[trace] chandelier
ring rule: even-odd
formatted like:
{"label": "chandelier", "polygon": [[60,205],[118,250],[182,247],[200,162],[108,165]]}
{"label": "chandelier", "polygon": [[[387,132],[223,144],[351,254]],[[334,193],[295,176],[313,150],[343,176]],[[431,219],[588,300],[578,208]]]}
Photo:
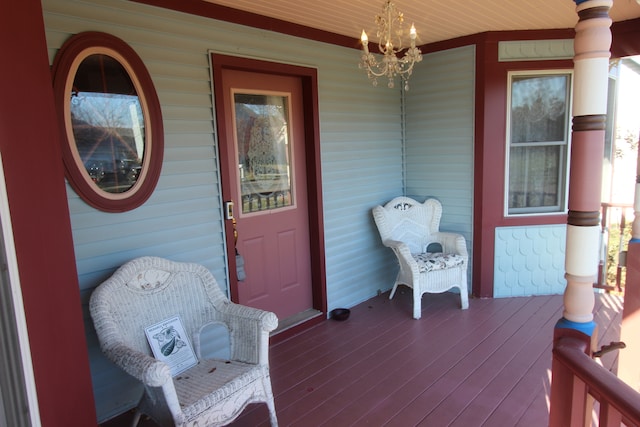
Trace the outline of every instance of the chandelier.
{"label": "chandelier", "polygon": [[409,32],[410,44],[403,56],[399,57],[403,49],[403,33],[402,26],[404,19],[403,13],[397,11],[395,4],[390,0],[386,0],[383,6],[383,12],[375,16],[379,41],[378,47],[383,56],[379,62],[369,50],[367,34],[363,29],[361,39],[363,50],[359,67],[366,70],[369,78],[374,86],[378,84],[377,77],[388,77],[388,88],[394,88],[394,80],[397,75],[401,76],[405,91],[409,89],[408,80],[412,73],[414,65],[422,60],[421,50],[415,46],[417,33],[413,24]]}

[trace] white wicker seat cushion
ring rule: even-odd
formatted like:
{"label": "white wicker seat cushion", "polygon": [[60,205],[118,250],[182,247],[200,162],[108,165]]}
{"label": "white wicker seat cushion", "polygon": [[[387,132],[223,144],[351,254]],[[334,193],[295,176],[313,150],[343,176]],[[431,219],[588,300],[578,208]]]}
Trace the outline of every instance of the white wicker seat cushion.
{"label": "white wicker seat cushion", "polygon": [[[177,375],[174,379],[175,387],[179,402],[187,420],[197,418],[199,414],[225,400],[230,401],[230,406],[234,407],[236,399],[229,397],[235,394],[243,395],[249,390],[254,391],[253,387],[247,390],[246,385],[258,381],[262,381],[264,374],[260,366],[232,361],[201,359],[197,365]],[[221,410],[220,419],[224,421],[225,412]],[[236,400],[242,401],[245,396]]]}
{"label": "white wicker seat cushion", "polygon": [[418,268],[420,273],[446,269],[462,265],[464,262],[464,258],[460,255],[448,253],[427,253],[423,253],[412,255],[418,264]]}

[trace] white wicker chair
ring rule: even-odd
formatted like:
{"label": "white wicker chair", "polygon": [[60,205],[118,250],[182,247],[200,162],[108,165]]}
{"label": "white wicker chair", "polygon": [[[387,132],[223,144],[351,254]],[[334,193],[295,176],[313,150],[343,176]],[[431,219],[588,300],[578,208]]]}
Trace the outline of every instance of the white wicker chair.
{"label": "white wicker chair", "polygon": [[[147,414],[157,423],[163,426],[201,426],[224,425],[232,422],[251,402],[265,402],[269,408],[271,425],[276,427],[277,421],[268,365],[269,332],[277,328],[278,320],[274,313],[234,304],[228,300],[209,271],[199,264],[180,263],[154,257],[143,257],[132,260],[122,266],[93,292],[90,302],[90,310],[102,350],[107,358],[144,384],[145,391],[140,402],[133,425],[137,424],[140,414]],[[180,316],[186,333],[192,341],[198,360],[197,365],[173,377],[167,364],[153,357],[145,333],[145,328],[176,315]],[[230,332],[231,352],[230,360],[203,359],[200,350],[200,333],[205,325],[217,323],[225,324]]]}
{"label": "white wicker chair", "polygon": [[441,293],[457,287],[460,291],[462,309],[468,309],[467,271],[468,257],[464,236],[458,234],[438,231],[443,207],[437,199],[427,199],[423,204],[407,197],[396,197],[383,206],[376,206],[373,210],[374,219],[384,245],[393,249],[399,263],[399,271],[389,298],[393,298],[398,286],[403,284],[413,289],[413,317],[418,320],[421,316],[421,301],[423,293]]}

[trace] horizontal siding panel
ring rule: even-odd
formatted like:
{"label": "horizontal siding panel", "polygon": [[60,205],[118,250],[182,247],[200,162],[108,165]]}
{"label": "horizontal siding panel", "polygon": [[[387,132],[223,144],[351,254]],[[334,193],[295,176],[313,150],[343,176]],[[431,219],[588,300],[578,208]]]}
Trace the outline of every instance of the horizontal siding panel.
{"label": "horizontal siding panel", "polygon": [[[82,229],[74,229],[74,242],[78,249],[76,255],[77,259],[86,259],[94,254],[111,253],[118,250],[113,248],[127,242],[127,251],[133,243],[138,248],[141,244],[150,243],[154,240],[179,240],[187,234],[181,234],[182,227],[198,227],[215,234],[222,233],[221,228],[207,221],[206,214],[201,213],[193,214],[184,214],[155,218],[150,218],[143,221],[131,222],[132,228],[137,224],[139,231],[127,231],[130,227],[124,228],[116,226],[103,225]],[[104,251],[101,253],[100,245],[105,245]],[[134,243],[128,242],[128,240],[138,240]],[[112,249],[106,249],[107,244]],[[155,236],[147,236],[151,234]]]}
{"label": "horizontal siding panel", "polygon": [[[353,144],[363,144],[362,148],[368,150],[392,150],[400,152],[401,148],[396,139],[398,132],[389,132],[387,140],[381,138],[381,133],[373,131],[369,128],[365,129],[363,127],[362,131],[354,133],[334,132],[333,129],[321,129],[323,146],[338,144],[342,144],[344,149],[354,149]],[[332,153],[339,154],[339,150],[331,150]]]}
{"label": "horizontal siding panel", "polygon": [[[213,132],[213,123],[209,120],[198,121],[190,120],[172,120],[165,117],[163,121],[165,134],[201,134],[211,136]],[[212,143],[212,138],[208,140]]]}
{"label": "horizontal siding panel", "polygon": [[[362,185],[367,185],[371,187],[376,183],[383,182],[391,177],[395,177],[402,176],[401,170],[399,171],[392,165],[382,162],[377,167],[379,175],[372,171],[358,171],[354,168],[350,168],[349,165],[345,165],[342,169],[337,169],[326,174],[326,178],[330,178],[326,188],[327,190],[344,191],[354,195],[353,189],[349,188],[340,188],[340,184],[346,181],[361,181]],[[379,173],[384,175],[384,177],[380,177]],[[390,154],[394,154],[392,151]]]}
{"label": "horizontal siding panel", "polygon": [[214,218],[220,208],[217,198],[212,199],[212,195],[216,194],[215,189],[217,185],[217,180],[210,183],[205,183],[199,186],[191,186],[181,191],[175,191],[157,190],[151,197],[146,206],[152,209],[166,209],[169,204],[185,204],[188,206],[189,202],[198,203],[200,199],[205,199],[212,212]]}
{"label": "horizontal siding panel", "polygon": [[77,255],[78,269],[79,273],[85,272],[84,267],[84,261],[89,259],[89,266],[93,265],[92,260],[96,257],[117,252],[121,246],[125,246],[131,251],[142,249],[151,251],[154,248],[167,245],[172,245],[169,253],[179,252],[181,247],[187,247],[194,244],[189,240],[199,241],[204,244],[203,235],[212,236],[214,231],[213,227],[209,229],[203,227],[199,224],[186,225],[182,223],[176,224],[174,222],[170,233],[163,234],[159,232],[151,233],[131,234],[127,236],[117,236],[117,239],[113,239],[97,241],[87,244],[77,245]]}
{"label": "horizontal siding panel", "polygon": [[211,183],[212,159],[209,155],[209,158],[193,158],[181,160],[174,160],[166,162],[163,166],[163,171],[166,175],[175,176],[182,176],[187,175],[194,179],[197,182],[204,182]]}
{"label": "horizontal siding panel", "polygon": [[173,76],[159,76],[154,74],[153,80],[156,90],[162,92],[172,90],[178,92],[203,94],[204,93],[210,93],[210,79],[203,80],[197,79],[196,76],[183,77]]}
{"label": "horizontal siding panel", "polygon": [[[208,145],[198,145],[192,146],[186,145],[178,147],[174,146],[173,142],[169,143],[169,146],[164,149],[164,161],[167,163],[171,162],[190,161],[194,159],[199,159],[202,161],[210,162],[215,161],[216,155],[215,151],[211,146],[211,140]],[[210,164],[208,168],[212,168]]]}
{"label": "horizontal siding panel", "polygon": [[[165,63],[157,61],[155,62],[151,61],[145,62],[146,67],[153,76],[163,77],[169,79],[180,79],[191,80],[195,82],[205,82],[209,81],[209,75],[208,70],[203,69],[202,67],[198,68],[194,66],[186,66],[183,64],[178,64],[169,62]],[[170,52],[165,52],[166,57],[170,57]]]}
{"label": "horizontal siding panel", "polygon": [[[226,292],[223,285],[227,279],[226,272],[226,267],[224,263],[213,260],[209,251],[198,248],[194,250],[183,251],[166,257],[175,261],[188,262],[194,262],[202,265],[211,271],[222,290]],[[98,269],[85,273],[79,275],[81,283],[101,283],[105,280],[121,265],[125,262],[133,258],[138,255],[130,253],[117,254],[121,258],[111,257],[103,257],[103,268]],[[91,287],[86,289],[81,289],[81,298],[84,305],[88,304],[90,296],[94,288]],[[88,339],[97,343],[97,337],[90,335]],[[88,311],[85,311],[85,318],[88,318]],[[224,254],[218,254],[220,257]]]}
{"label": "horizontal siding panel", "polygon": [[169,189],[171,188],[176,189],[184,188],[196,185],[214,185],[217,181],[216,176],[210,171],[204,171],[200,173],[183,173],[171,175],[166,175],[161,178],[162,187],[158,190]]}
{"label": "horizontal siding panel", "polygon": [[193,226],[199,224],[206,224],[210,222],[210,215],[205,210],[193,212],[183,209],[182,212],[178,212],[171,214],[164,212],[162,217],[154,218],[147,218],[142,221],[130,222],[132,228],[136,228],[137,232],[132,232],[127,228],[118,227],[113,225],[105,225],[101,224],[85,229],[76,228],[76,232],[74,235],[74,241],[75,245],[82,248],[82,252],[78,254],[78,258],[86,258],[92,256],[87,251],[87,245],[94,244],[100,245],[106,242],[121,239],[139,239],[154,230],[161,230],[171,223],[179,227],[186,224]]}
{"label": "horizontal siding panel", "polygon": [[[206,112],[208,110],[209,113],[204,116],[205,119],[211,119],[211,98],[205,93],[194,94],[182,92],[172,92],[166,91],[159,93],[159,98],[162,105],[175,106],[188,106],[194,110],[194,111],[203,106],[202,111]],[[190,119],[197,119],[195,116]]]}
{"label": "horizontal siding panel", "polygon": [[[103,255],[96,255],[91,258],[77,260],[77,267],[79,275],[93,271],[99,268],[104,268],[105,262],[109,260],[119,259],[119,263],[116,267],[133,258],[146,255],[159,256],[175,259],[180,253],[189,251],[191,248],[206,244],[206,241],[211,239],[212,234],[204,235],[188,230],[183,231],[188,231],[188,235],[162,236],[151,237],[142,241],[133,241],[125,252],[120,251],[116,252],[107,250],[103,250]],[[90,284],[86,287],[82,287],[82,289],[89,289]],[[112,249],[113,245],[108,247]]]}
{"label": "horizontal siding panel", "polygon": [[[213,120],[211,108],[207,109],[199,108],[185,104],[181,101],[180,103],[164,104],[162,110],[163,115],[166,119],[177,120],[198,120],[211,122]],[[166,101],[167,97],[164,98]]]}
{"label": "horizontal siding panel", "polygon": [[165,136],[164,140],[165,144],[165,158],[173,150],[180,150],[198,147],[199,148],[207,147],[214,155],[217,155],[217,151],[214,146],[214,136],[211,134],[201,135],[203,134],[173,134],[167,133],[165,128]]}
{"label": "horizontal siding panel", "polygon": [[201,207],[209,206],[211,210],[220,208],[217,198],[212,200],[212,196],[216,192],[211,188],[212,184],[206,184],[198,187],[192,186],[181,191],[158,189],[153,193],[148,201],[139,208],[132,211],[114,214],[101,212],[88,205],[77,196],[73,190],[68,187],[67,193],[73,196],[68,198],[68,201],[72,217],[73,228],[81,228],[98,224],[108,224],[121,225],[131,221],[135,221],[151,217],[155,217],[169,211],[165,210],[169,204],[183,205],[189,201],[194,201],[194,203],[200,203],[200,199],[206,199],[207,203]]}
{"label": "horizontal siding panel", "polygon": [[407,141],[406,146],[406,194],[419,199],[434,197],[441,201],[444,209],[440,229],[462,233],[467,241],[467,247],[471,256],[473,224],[473,146],[474,124],[474,67],[475,57],[474,48],[469,46],[428,54],[420,67],[420,72],[412,77],[412,89],[406,100]]}
{"label": "horizontal siding panel", "polygon": [[[149,68],[159,67],[153,74],[155,79],[166,77],[179,77],[207,81],[209,77],[208,73],[203,73],[201,65],[202,61],[202,54],[191,49],[186,49],[181,45],[176,46],[175,48],[159,45],[157,39],[151,43],[144,43],[137,41],[134,46],[136,51],[140,56],[145,58],[145,65]],[[179,70],[174,73],[171,70]]]}
{"label": "horizontal siding panel", "polygon": [[[343,150],[338,153],[327,154],[327,161],[334,161],[336,170],[350,170],[355,171],[362,169],[364,174],[370,174],[375,173],[370,169],[380,166],[384,167],[388,163],[387,159],[379,157],[379,152],[372,150],[359,150],[351,151]],[[352,176],[352,179],[357,179],[360,177]],[[385,151],[393,151],[391,150],[382,150]]]}

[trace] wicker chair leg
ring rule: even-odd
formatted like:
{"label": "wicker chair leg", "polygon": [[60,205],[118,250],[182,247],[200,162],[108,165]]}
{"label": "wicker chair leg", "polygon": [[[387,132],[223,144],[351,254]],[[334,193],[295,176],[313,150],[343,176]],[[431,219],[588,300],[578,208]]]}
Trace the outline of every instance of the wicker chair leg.
{"label": "wicker chair leg", "polygon": [[461,307],[464,311],[464,309],[468,309],[469,305],[468,298],[468,291],[467,293],[466,289],[461,289]]}
{"label": "wicker chair leg", "polygon": [[142,413],[137,409],[136,409],[133,417],[131,423],[131,427],[137,427],[138,423],[139,423]]}
{"label": "wicker chair leg", "polygon": [[413,299],[413,318],[417,320],[421,318],[421,304],[422,294],[415,289],[413,289],[414,294]]}
{"label": "wicker chair leg", "polygon": [[275,405],[273,400],[267,401],[267,405],[269,410],[269,415],[270,419],[271,427],[278,427],[278,423],[275,409]]}
{"label": "wicker chair leg", "polygon": [[389,296],[389,299],[392,299],[397,289],[398,285],[398,283],[396,282],[393,287],[391,292]]}
{"label": "wicker chair leg", "polygon": [[469,295],[467,286],[467,282],[466,269],[462,271],[462,286],[460,287],[461,299],[461,307],[464,311],[464,309],[468,309],[469,305]]}

